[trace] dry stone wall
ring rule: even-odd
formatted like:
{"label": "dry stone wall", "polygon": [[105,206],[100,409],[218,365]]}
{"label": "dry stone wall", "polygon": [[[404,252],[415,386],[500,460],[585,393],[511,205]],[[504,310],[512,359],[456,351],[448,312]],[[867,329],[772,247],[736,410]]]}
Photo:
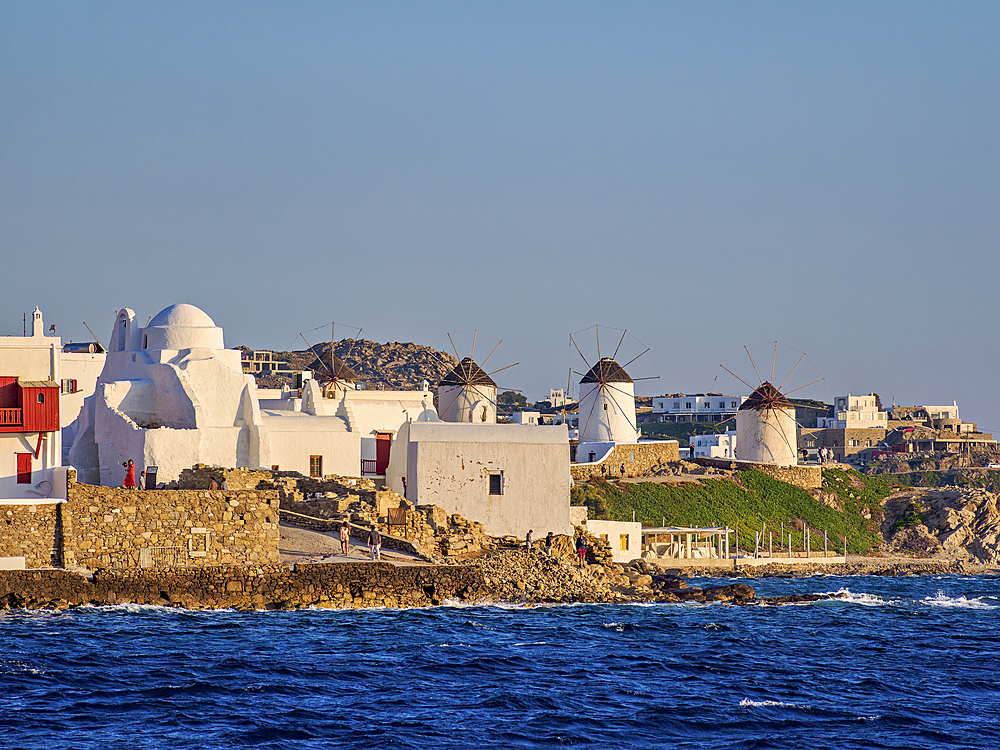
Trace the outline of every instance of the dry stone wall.
{"label": "dry stone wall", "polygon": [[59,503],[45,504],[13,505],[0,506],[0,557],[25,557],[25,567],[32,568],[62,565],[61,540],[62,536],[61,509]]}
{"label": "dry stone wall", "polygon": [[603,461],[592,463],[581,463],[570,464],[573,480],[584,481],[597,477],[621,477],[621,466],[625,467],[625,478],[648,476],[670,463],[679,461],[679,443],[675,441],[661,441],[657,442],[617,445]]}
{"label": "dry stone wall", "polygon": [[752,468],[758,469],[779,480],[808,490],[821,488],[823,480],[821,466],[808,466],[804,465],[794,466],[779,466],[771,464],[718,458],[696,457],[693,461],[702,466],[720,468],[735,471],[740,471]]}
{"label": "dry stone wall", "polygon": [[481,571],[476,567],[434,566],[396,567],[388,563],[344,563],[335,565],[299,564],[292,569],[282,566],[214,567],[159,570],[97,571],[92,582],[73,572],[61,570],[29,571],[0,571],[0,608],[60,608],[83,605],[149,604],[189,608],[290,609],[313,606],[337,608],[396,607],[425,606],[452,600],[477,600],[485,596]]}
{"label": "dry stone wall", "polygon": [[276,563],[279,559],[278,491],[272,490],[153,490],[149,491],[79,484],[71,474],[67,489],[68,499],[63,508],[65,560],[66,566],[81,565],[89,569],[170,566],[238,565]]}

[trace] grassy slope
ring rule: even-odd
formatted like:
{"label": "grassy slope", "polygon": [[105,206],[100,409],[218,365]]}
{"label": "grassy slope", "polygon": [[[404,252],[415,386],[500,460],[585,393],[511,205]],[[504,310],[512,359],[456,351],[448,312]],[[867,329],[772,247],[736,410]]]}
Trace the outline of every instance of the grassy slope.
{"label": "grassy slope", "polygon": [[[889,493],[889,485],[880,478],[865,476],[853,471],[824,470],[824,489],[837,494],[844,511],[824,506],[806,492],[794,486],[774,479],[759,470],[752,469],[738,473],[739,483],[726,479],[704,479],[701,483],[669,486],[653,483],[625,484],[598,482],[574,492],[574,500],[587,500],[592,509],[599,506],[597,498],[601,499],[609,517],[618,520],[632,520],[634,510],[636,520],[658,526],[663,519],[667,525],[692,526],[740,526],[740,546],[745,549],[753,546],[754,533],[767,524],[767,529],[777,531],[783,521],[786,529],[804,520],[813,530],[828,531],[831,549],[841,550],[846,537],[849,553],[866,553],[878,543],[881,518],[880,500]],[[821,533],[812,537],[812,549],[822,549],[823,540]],[[801,534],[792,540],[801,547]],[[863,517],[866,510],[870,511],[871,519]]]}

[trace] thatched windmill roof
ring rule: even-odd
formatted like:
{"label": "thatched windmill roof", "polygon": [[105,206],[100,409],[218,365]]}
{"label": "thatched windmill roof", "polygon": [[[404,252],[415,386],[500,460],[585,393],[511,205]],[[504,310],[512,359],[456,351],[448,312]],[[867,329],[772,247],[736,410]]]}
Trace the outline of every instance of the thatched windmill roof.
{"label": "thatched windmill roof", "polygon": [[466,357],[440,381],[440,385],[478,385],[496,388],[496,384],[484,370],[469,357]]}
{"label": "thatched windmill roof", "polygon": [[599,360],[583,377],[580,382],[585,383],[633,383],[632,379],[618,363],[612,358],[606,357]]}
{"label": "thatched windmill roof", "polygon": [[760,411],[764,410],[783,409],[792,409],[793,405],[782,393],[770,383],[765,381],[745,400],[738,410],[742,411],[751,409]]}

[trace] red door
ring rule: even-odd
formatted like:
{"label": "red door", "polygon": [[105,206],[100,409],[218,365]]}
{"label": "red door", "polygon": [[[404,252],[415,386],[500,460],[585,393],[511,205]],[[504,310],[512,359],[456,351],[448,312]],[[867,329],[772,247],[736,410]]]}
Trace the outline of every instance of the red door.
{"label": "red door", "polygon": [[376,433],[376,469],[375,473],[378,475],[385,475],[389,462],[392,437],[391,433]]}
{"label": "red door", "polygon": [[17,484],[32,484],[32,453],[17,453]]}

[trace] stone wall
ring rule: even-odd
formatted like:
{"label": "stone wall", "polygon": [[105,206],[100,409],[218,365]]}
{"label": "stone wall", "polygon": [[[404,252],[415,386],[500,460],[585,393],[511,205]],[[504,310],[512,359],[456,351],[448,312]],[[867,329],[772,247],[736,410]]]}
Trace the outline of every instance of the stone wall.
{"label": "stone wall", "polygon": [[614,477],[621,478],[621,465],[625,466],[625,477],[641,477],[649,475],[666,464],[679,461],[679,443],[675,441],[656,441],[658,442],[616,445],[604,460],[595,463],[569,464],[574,481],[584,481],[596,477]]}
{"label": "stone wall", "polygon": [[255,490],[263,484],[271,489],[272,471],[256,471],[246,468],[237,468],[233,469],[217,467],[211,467],[204,464],[197,464],[193,467],[182,471],[177,482],[177,489],[209,489],[213,478],[219,486],[224,479],[229,490]]}
{"label": "stone wall", "polygon": [[62,551],[60,542],[62,535],[61,503],[42,504],[8,505],[0,506],[0,557],[24,557],[27,568],[57,566],[62,565]]}
{"label": "stone wall", "polygon": [[754,468],[758,469],[781,481],[806,489],[819,489],[822,485],[822,467],[818,465],[810,466],[803,465],[795,466],[779,466],[770,464],[718,458],[696,457],[693,462],[703,466],[719,468],[735,471],[739,471]]}
{"label": "stone wall", "polygon": [[427,606],[449,600],[477,600],[485,596],[481,571],[475,567],[437,566],[414,566],[396,567],[388,563],[344,563],[340,564],[300,564],[291,569],[281,566],[223,567],[161,570],[97,571],[92,582],[77,574],[62,570],[28,571],[0,571],[0,610],[14,607],[37,608],[60,608],[83,605],[149,604],[193,608],[288,609],[313,606],[343,608]]}
{"label": "stone wall", "polygon": [[278,492],[274,490],[135,490],[79,484],[71,474],[67,489],[69,497],[62,510],[64,519],[64,562],[66,566],[81,565],[90,569],[170,566],[203,566],[277,563],[279,559]]}

